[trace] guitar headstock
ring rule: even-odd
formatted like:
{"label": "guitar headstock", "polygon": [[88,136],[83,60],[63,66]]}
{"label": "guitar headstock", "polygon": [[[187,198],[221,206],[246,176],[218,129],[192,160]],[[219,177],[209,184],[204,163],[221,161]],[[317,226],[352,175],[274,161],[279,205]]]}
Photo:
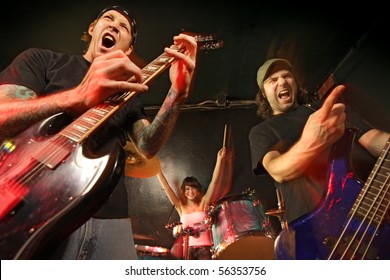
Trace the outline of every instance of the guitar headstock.
{"label": "guitar headstock", "polygon": [[194,37],[197,42],[199,50],[212,50],[219,49],[223,47],[223,40],[218,39],[216,35],[214,34],[199,34],[184,32],[188,35],[190,35]]}

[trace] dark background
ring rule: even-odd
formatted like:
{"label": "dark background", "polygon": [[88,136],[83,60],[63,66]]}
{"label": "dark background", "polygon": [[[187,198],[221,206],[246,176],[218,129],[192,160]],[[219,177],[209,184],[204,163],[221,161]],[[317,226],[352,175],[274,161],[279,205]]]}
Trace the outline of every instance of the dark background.
{"label": "dark background", "polygon": [[[256,76],[257,69],[266,60],[273,57],[284,57],[292,62],[300,83],[313,95],[332,72],[338,83],[344,83],[348,85],[344,100],[374,126],[389,130],[390,81],[388,35],[389,4],[381,4],[371,1],[360,6],[338,7],[338,3],[285,4],[274,1],[228,1],[224,2],[198,1],[188,4],[177,1],[95,1],[54,1],[49,5],[34,1],[24,3],[13,1],[2,4],[0,63],[0,69],[5,68],[18,53],[29,47],[39,47],[74,53],[82,52],[84,45],[80,37],[101,9],[114,3],[125,6],[133,12],[138,23],[139,39],[132,57],[141,68],[163,52],[163,48],[171,44],[173,36],[183,31],[211,34],[224,42],[223,48],[200,53],[193,91],[185,106],[172,136],[159,155],[162,168],[170,183],[174,186],[187,176],[196,175],[205,188],[210,181],[217,153],[222,144],[224,124],[231,124],[236,155],[233,193],[239,193],[248,188],[254,189],[265,211],[277,206],[275,191],[268,177],[254,177],[251,172],[248,142],[248,133],[251,127],[258,122],[253,101],[257,91]],[[136,244],[170,247],[174,240],[170,232],[163,227],[168,223],[178,221],[178,217],[155,177],[141,179],[128,178],[129,196],[131,203],[131,214],[135,233],[150,237],[155,240],[135,240]],[[150,90],[141,96],[151,117],[164,99],[169,86],[167,71],[150,84]],[[272,219],[275,230],[279,230],[278,222]]]}

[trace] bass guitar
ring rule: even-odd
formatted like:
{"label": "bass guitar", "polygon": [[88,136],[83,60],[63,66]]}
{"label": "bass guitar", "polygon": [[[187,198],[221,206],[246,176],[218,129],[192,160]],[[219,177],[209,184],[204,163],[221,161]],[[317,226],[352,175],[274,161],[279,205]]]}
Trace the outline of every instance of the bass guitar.
{"label": "bass guitar", "polygon": [[[107,154],[102,155],[94,153],[90,148],[91,140],[97,135],[101,135],[108,120],[127,102],[138,93],[126,92],[112,97],[101,104],[90,109],[75,120],[71,120],[66,114],[57,114],[34,125],[15,138],[3,144],[0,153],[0,259],[27,259],[40,258],[45,250],[57,243],[68,235],[93,215],[109,197],[120,177],[125,165],[125,157],[123,148],[119,146],[115,147]],[[142,69],[145,85],[170,66],[174,59],[163,53]],[[213,35],[194,35],[200,50],[209,50],[221,48],[223,42],[215,39]],[[172,47],[181,52],[177,47]]]}
{"label": "bass guitar", "polygon": [[323,202],[313,211],[295,220],[289,224],[287,229],[282,230],[276,240],[275,247],[275,259],[334,259],[338,260],[349,259],[390,259],[390,226],[389,221],[390,189],[390,138],[387,142],[380,156],[377,160],[366,182],[362,183],[352,170],[349,157],[344,155],[350,155],[353,141],[355,134],[353,130],[348,129],[345,134],[333,147],[327,177],[327,187]]}

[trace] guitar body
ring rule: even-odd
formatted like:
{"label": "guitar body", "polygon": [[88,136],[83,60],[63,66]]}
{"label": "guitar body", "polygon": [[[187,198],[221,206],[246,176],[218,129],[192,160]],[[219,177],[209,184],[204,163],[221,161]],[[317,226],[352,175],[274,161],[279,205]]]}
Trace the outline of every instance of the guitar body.
{"label": "guitar body", "polygon": [[[390,232],[388,204],[390,197],[388,187],[389,181],[385,185],[384,196],[385,210],[383,214],[384,218],[377,228],[369,217],[375,215],[367,211],[366,215],[351,215],[355,203],[361,194],[363,185],[351,170],[350,158],[344,155],[350,155],[354,136],[353,132],[347,131],[344,136],[334,145],[328,172],[327,189],[323,201],[320,206],[313,211],[295,220],[288,225],[288,230],[283,230],[279,235],[275,243],[275,259],[299,259],[303,260],[310,259],[390,259]],[[363,205],[368,210],[375,211],[377,205],[372,208]]]}
{"label": "guitar body", "polygon": [[[50,135],[50,133],[56,131],[58,127],[68,121],[63,114],[59,114],[35,125],[25,131],[17,138],[12,141],[15,149],[0,160],[0,174],[1,213],[0,224],[0,259],[27,259],[44,258],[48,248],[52,247],[68,235],[93,215],[108,198],[120,177],[125,158],[123,151],[118,145],[109,154],[98,157],[86,152],[86,144],[79,144],[69,139],[63,139],[57,135]],[[44,152],[58,156],[48,161],[41,158]],[[54,150],[47,149],[54,144]]]}

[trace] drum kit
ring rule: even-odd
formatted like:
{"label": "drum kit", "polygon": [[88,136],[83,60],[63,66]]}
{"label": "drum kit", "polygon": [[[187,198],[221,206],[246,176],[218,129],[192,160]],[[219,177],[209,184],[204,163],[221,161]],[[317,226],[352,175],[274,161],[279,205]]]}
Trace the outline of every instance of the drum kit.
{"label": "drum kit", "polygon": [[[248,190],[236,195],[229,195],[222,198],[210,206],[207,212],[207,218],[203,221],[191,227],[184,228],[180,222],[165,225],[165,228],[172,231],[173,236],[178,242],[175,243],[171,250],[161,247],[141,245],[135,245],[139,259],[188,259],[188,240],[189,236],[195,236],[202,231],[210,230],[211,232],[214,246],[212,248],[212,259],[229,260],[270,260],[274,259],[274,246],[276,237],[268,216],[276,216],[281,224],[282,229],[287,229],[287,223],[284,219],[284,214],[285,210],[282,196],[279,190],[276,189],[278,204],[278,208],[272,209],[265,213],[263,207],[259,199],[255,198],[254,191]],[[145,159],[140,156],[132,142],[127,142],[125,149],[127,156],[125,170],[125,174],[130,177],[145,178],[156,175],[160,169],[160,163],[158,158]],[[230,138],[230,132],[225,125],[223,146],[227,145],[226,140]],[[153,239],[147,236],[134,234],[134,239],[149,240]],[[174,247],[179,247],[182,252],[173,254],[172,253]]]}
{"label": "drum kit", "polygon": [[186,237],[195,235],[201,231],[207,230],[211,230],[212,237],[214,245],[212,248],[212,259],[221,260],[270,260],[274,259],[274,245],[276,236],[272,227],[268,216],[277,216],[282,221],[284,210],[281,208],[271,210],[265,213],[261,203],[254,195],[254,191],[247,190],[241,194],[225,196],[209,207],[206,220],[192,227],[183,228],[181,223],[175,223],[166,225],[167,229],[172,230],[172,234],[176,238],[182,237],[183,242],[182,246],[184,259],[188,252],[188,237],[186,245]]}

